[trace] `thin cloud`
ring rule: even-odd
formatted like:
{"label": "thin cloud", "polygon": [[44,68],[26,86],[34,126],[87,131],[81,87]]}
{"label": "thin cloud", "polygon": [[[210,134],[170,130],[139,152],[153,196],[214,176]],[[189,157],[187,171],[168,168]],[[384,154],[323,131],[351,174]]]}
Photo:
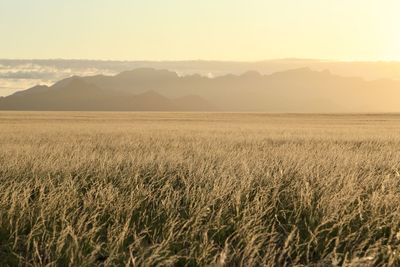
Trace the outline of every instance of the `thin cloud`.
{"label": "thin cloud", "polygon": [[30,63],[17,64],[11,61],[9,64],[4,63],[0,65],[0,96],[7,96],[17,91],[24,90],[39,84],[46,85],[50,85],[57,81],[74,75],[81,76],[89,76],[101,74],[108,75],[112,75],[118,73],[115,71],[91,67],[83,67],[79,66],[71,67],[64,67],[53,65]]}

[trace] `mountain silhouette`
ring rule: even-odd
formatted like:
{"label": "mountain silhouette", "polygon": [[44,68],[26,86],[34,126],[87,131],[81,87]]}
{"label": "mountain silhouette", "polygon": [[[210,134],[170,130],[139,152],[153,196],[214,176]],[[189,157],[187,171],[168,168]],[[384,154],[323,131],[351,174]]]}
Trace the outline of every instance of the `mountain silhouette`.
{"label": "mountain silhouette", "polygon": [[329,71],[314,71],[309,68],[292,69],[267,75],[262,75],[255,71],[249,71],[239,75],[232,74],[210,78],[196,74],[184,76],[180,76],[171,71],[146,68],[134,69],[136,70],[122,72],[114,76],[99,75],[86,77],[71,77],[60,81],[51,86],[37,86],[0,99],[0,110],[69,110],[132,111],[243,111],[292,112],[400,112],[400,106],[397,102],[400,96],[400,82],[386,79],[367,81],[361,78],[353,77],[344,77],[333,74]]}
{"label": "mountain silhouette", "polygon": [[[51,87],[43,86],[36,86],[27,90],[21,91],[7,97],[0,98],[0,109],[5,110],[33,110],[88,111],[197,111],[214,110],[215,108],[205,100],[197,96],[194,98],[189,96],[191,101],[184,101],[185,97],[181,97],[174,99],[168,98],[152,90],[143,91],[134,94],[128,91],[105,89],[87,81],[84,77],[71,77],[58,82]],[[97,77],[101,80],[106,77]]]}

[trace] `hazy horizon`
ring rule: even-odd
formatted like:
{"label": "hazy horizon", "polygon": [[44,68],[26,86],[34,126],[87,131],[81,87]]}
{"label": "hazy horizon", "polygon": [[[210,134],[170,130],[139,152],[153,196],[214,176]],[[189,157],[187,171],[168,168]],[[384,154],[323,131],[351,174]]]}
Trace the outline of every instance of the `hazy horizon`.
{"label": "hazy horizon", "polygon": [[328,70],[333,74],[349,77],[357,77],[369,80],[385,79],[400,80],[400,40],[397,29],[400,2],[394,0],[350,1],[307,0],[294,2],[289,0],[257,0],[185,1],[173,0],[169,1],[87,0],[54,1],[48,0],[29,1],[25,0],[6,0],[0,2],[0,31],[4,37],[0,43],[0,98],[40,84],[49,85],[71,76],[114,75],[120,72],[146,67],[170,70],[182,75],[197,74],[213,77],[230,74],[239,74],[253,70],[265,74],[306,67],[316,71]]}
{"label": "hazy horizon", "polygon": [[400,59],[377,59],[373,60],[363,59],[343,59],[302,57],[290,56],[285,57],[277,57],[254,59],[250,60],[230,59],[225,59],[191,58],[186,59],[180,58],[170,58],[157,60],[151,59],[135,59],[101,58],[80,58],[56,57],[32,58],[20,57],[22,58],[14,57],[0,57],[0,61],[53,61],[57,60],[62,61],[88,61],[111,62],[197,62],[195,61],[204,62],[223,62],[227,63],[231,62],[242,63],[256,63],[268,61],[272,61],[291,60],[295,61],[297,60],[302,61],[306,60],[310,61],[329,62],[356,63],[396,63],[400,62]]}
{"label": "hazy horizon", "polygon": [[195,73],[184,75],[175,71],[152,68],[148,66],[128,71],[122,71],[115,75],[90,75],[69,77],[58,81],[50,86],[43,85],[30,88],[0,99],[0,110],[93,111],[239,111],[246,112],[251,111],[274,112],[314,113],[329,112],[337,113],[372,112],[400,112],[397,100],[399,96],[400,80],[383,79],[369,80],[357,77],[341,76],[333,73],[328,70],[317,71],[308,67],[304,67],[264,74],[257,71],[249,71],[235,75],[230,73],[218,76],[202,75]]}
{"label": "hazy horizon", "polygon": [[128,61],[82,60],[52,59],[46,60],[16,59],[0,59],[0,97],[10,95],[18,91],[27,89],[36,85],[50,85],[62,79],[72,76],[114,75],[120,72],[141,68],[167,69],[182,75],[198,74],[209,77],[215,77],[230,74],[234,74],[238,75],[250,71],[257,71],[263,74],[270,74],[277,72],[306,67],[316,71],[320,71],[327,70],[334,74],[347,77],[357,77],[369,80],[385,79],[400,80],[400,62],[353,62],[335,61],[312,59],[287,59],[267,60],[250,62],[218,61],[195,60],[191,61]]}

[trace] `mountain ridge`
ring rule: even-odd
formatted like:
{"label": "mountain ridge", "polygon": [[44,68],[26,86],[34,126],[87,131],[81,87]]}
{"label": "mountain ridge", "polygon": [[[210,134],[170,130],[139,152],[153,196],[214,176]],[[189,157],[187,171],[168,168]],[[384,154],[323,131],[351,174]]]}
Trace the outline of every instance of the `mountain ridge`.
{"label": "mountain ridge", "polygon": [[29,110],[51,109],[58,110],[106,110],[185,111],[255,111],[278,112],[395,112],[400,110],[396,100],[400,98],[400,81],[385,79],[369,81],[356,77],[346,77],[333,74],[328,70],[316,71],[307,67],[303,67],[267,74],[262,74],[257,71],[248,71],[241,74],[231,74],[214,77],[208,77],[195,74],[180,76],[175,72],[163,69],[140,68],[129,71],[125,71],[113,76],[102,75],[88,76],[73,76],[57,82],[50,86],[36,86],[31,88],[0,99],[0,109]]}

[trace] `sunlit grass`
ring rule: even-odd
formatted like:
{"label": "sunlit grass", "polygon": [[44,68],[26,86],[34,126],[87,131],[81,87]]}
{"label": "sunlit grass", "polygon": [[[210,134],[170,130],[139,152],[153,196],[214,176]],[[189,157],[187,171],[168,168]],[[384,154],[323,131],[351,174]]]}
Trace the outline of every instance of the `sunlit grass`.
{"label": "sunlit grass", "polygon": [[361,116],[230,114],[128,113],[0,113],[0,263],[7,265],[50,266],[54,265],[91,266],[96,265],[145,266],[186,265],[195,266],[214,265],[273,266],[322,264],[359,266],[400,264],[400,115]]}

